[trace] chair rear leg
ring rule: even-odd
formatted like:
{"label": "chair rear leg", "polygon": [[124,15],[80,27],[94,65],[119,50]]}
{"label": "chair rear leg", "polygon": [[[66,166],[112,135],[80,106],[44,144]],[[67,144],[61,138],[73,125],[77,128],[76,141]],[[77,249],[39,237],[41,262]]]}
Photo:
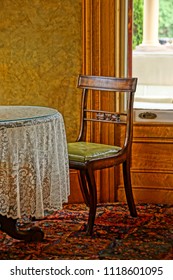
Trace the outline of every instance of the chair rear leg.
{"label": "chair rear leg", "polygon": [[86,172],[86,176],[88,184],[89,191],[90,195],[90,200],[89,213],[87,229],[86,234],[88,235],[92,235],[93,231],[93,228],[95,220],[96,213],[97,201],[97,195],[96,184],[94,175],[94,171],[91,169],[87,169]]}
{"label": "chair rear leg", "polygon": [[137,217],[137,213],[136,208],[134,201],[133,195],[131,182],[130,165],[130,160],[125,160],[127,161],[123,162],[123,172],[124,184],[126,196],[127,201],[131,216],[136,217]]}
{"label": "chair rear leg", "polygon": [[80,187],[82,194],[85,204],[89,207],[90,205],[90,197],[87,184],[86,179],[86,175],[84,170],[80,170],[79,172],[78,170],[78,176]]}

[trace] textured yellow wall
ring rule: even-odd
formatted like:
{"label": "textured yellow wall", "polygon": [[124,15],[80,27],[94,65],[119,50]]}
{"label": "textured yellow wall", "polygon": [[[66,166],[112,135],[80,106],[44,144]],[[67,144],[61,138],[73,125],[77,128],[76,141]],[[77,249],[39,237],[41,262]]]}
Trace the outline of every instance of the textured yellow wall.
{"label": "textured yellow wall", "polygon": [[72,140],[76,138],[78,130],[79,121],[80,99],[80,94],[76,87],[76,79],[82,68],[82,0],[0,0],[0,104],[5,105],[9,104],[16,105],[39,105],[53,107],[57,109],[63,114],[66,126],[67,136],[68,140]]}

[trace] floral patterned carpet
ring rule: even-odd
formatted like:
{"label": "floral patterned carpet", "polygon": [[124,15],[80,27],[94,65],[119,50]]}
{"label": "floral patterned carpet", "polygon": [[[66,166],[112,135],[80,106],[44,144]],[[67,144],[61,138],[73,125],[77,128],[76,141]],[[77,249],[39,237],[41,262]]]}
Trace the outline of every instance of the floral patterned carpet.
{"label": "floral patterned carpet", "polygon": [[52,213],[48,213],[44,220],[32,222],[33,225],[38,225],[43,229],[45,236],[44,241],[35,243],[31,242],[29,243],[13,239],[4,233],[0,231],[0,260],[76,260],[80,259],[87,260],[135,260],[162,260],[164,259],[173,260],[173,205],[163,205],[143,204],[137,205],[138,217],[133,219],[129,214],[127,205],[123,203],[114,203],[112,204],[99,204],[97,210],[97,216],[95,221],[94,232],[92,237],[85,235],[85,230],[88,214],[88,208],[83,204],[68,204],[64,206],[63,210]]}

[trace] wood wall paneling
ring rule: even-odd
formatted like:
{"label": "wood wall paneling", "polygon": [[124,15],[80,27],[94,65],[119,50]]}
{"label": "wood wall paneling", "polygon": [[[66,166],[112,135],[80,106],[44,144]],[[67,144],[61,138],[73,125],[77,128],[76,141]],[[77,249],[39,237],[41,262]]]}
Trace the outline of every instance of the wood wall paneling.
{"label": "wood wall paneling", "polygon": [[[149,123],[138,123],[134,124],[134,133],[132,151],[131,171],[132,177],[132,184],[136,202],[166,203],[172,203],[173,199],[173,125],[169,123]],[[119,186],[118,195],[119,200],[125,200],[122,178],[122,173],[121,175],[121,182]]]}
{"label": "wood wall paneling", "polygon": [[[87,0],[83,2],[83,32],[84,30],[83,38],[83,70],[84,74],[111,76],[115,76],[116,66],[115,67],[116,53],[115,43],[118,44],[115,39],[116,29],[120,30],[116,25],[116,21],[120,27],[119,18],[120,20],[119,9],[116,10],[116,5],[117,1],[113,0],[99,0],[87,1]],[[114,201],[116,196],[116,179],[114,169],[96,171],[96,177],[98,192],[98,201]],[[109,132],[107,124],[95,124],[90,128],[88,139],[94,142],[100,142],[114,144],[114,138],[115,132],[113,128]],[[95,99],[91,98],[90,102],[94,103],[95,109],[99,108],[106,109],[107,106],[112,108],[113,111],[115,107],[115,100],[113,96],[106,92],[101,102],[99,91]],[[106,133],[102,134],[103,129]]]}

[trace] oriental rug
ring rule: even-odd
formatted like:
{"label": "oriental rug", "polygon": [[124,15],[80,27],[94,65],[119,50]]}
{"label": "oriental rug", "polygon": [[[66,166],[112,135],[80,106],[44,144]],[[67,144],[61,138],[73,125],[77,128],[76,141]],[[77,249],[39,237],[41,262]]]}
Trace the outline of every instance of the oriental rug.
{"label": "oriental rug", "polygon": [[[97,208],[97,214],[95,222],[93,237],[86,236],[85,232],[88,213],[88,208],[83,204],[68,204],[64,205],[63,209],[57,212],[47,213],[44,219],[37,221],[31,223],[34,225],[39,226],[43,229],[45,236],[43,241],[35,243],[33,242],[28,243],[23,241],[19,241],[12,238],[0,231],[0,259],[4,260],[93,260],[168,260],[173,260],[173,205],[149,204],[137,204],[138,218],[132,218],[129,213],[127,204],[123,203],[109,203],[107,204],[99,204]],[[24,226],[28,226],[27,222]]]}

